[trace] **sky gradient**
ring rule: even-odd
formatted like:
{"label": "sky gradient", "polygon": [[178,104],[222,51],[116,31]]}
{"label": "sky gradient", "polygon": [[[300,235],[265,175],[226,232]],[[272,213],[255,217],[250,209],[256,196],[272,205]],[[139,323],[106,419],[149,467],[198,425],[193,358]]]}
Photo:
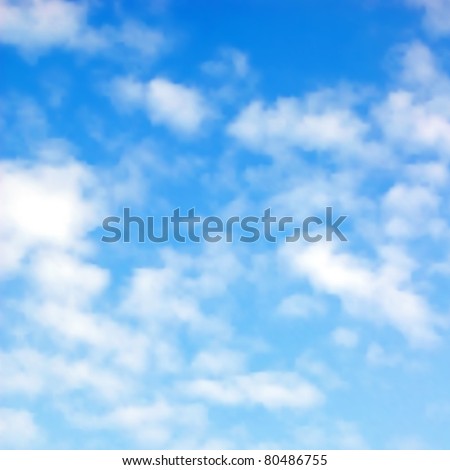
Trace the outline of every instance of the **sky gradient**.
{"label": "sky gradient", "polygon": [[[450,255],[449,163],[450,159],[450,0],[287,0],[207,1],[167,0],[139,1],[0,0],[0,448],[98,449],[450,449],[449,295]],[[279,217],[323,216],[326,206],[348,217],[343,225],[348,241],[321,242],[189,243],[101,243],[103,218],[121,214],[126,206],[136,215],[160,217],[194,208],[199,216],[262,216],[266,207]]]}

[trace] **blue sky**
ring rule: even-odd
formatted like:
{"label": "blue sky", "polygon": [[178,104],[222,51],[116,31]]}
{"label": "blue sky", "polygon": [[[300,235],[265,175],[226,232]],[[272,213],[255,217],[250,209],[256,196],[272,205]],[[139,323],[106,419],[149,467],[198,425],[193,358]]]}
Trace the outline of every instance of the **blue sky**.
{"label": "blue sky", "polygon": [[[137,1],[0,0],[0,45],[2,61],[0,80],[0,280],[0,448],[205,449],[329,448],[334,449],[449,449],[450,402],[448,277],[450,273],[449,224],[450,94],[449,58],[450,4],[447,0],[287,1]],[[269,206],[277,216],[303,217],[323,214],[326,206],[348,216],[344,227],[349,242],[247,243],[101,243],[103,219],[128,207],[136,214],[158,217],[194,207],[200,216],[260,215]]]}

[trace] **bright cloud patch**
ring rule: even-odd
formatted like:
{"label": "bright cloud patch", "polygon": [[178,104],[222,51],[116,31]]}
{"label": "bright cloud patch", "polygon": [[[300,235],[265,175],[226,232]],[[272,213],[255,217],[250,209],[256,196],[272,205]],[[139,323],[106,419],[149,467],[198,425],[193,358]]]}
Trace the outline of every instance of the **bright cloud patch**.
{"label": "bright cloud patch", "polygon": [[257,150],[265,150],[274,151],[292,147],[312,151],[320,151],[331,150],[338,151],[345,150],[351,152],[357,149],[360,140],[366,131],[366,126],[348,109],[331,106],[323,106],[323,98],[320,95],[308,98],[304,104],[293,98],[279,98],[273,107],[266,107],[260,102],[253,102],[246,107],[228,129],[229,133],[240,140],[245,144]]}
{"label": "bright cloud patch", "polygon": [[138,82],[130,78],[116,79],[112,87],[112,97],[119,102],[144,109],[148,114],[151,123],[166,125],[174,131],[184,134],[192,134],[197,132],[204,121],[213,115],[200,91],[194,88],[172,82],[164,78],[155,78],[147,83]]}
{"label": "bright cloud patch", "polygon": [[146,58],[152,58],[160,51],[165,42],[162,34],[137,22],[125,22],[119,29],[108,26],[96,29],[88,24],[88,12],[86,3],[62,0],[21,0],[17,2],[6,0],[0,0],[0,43],[16,46],[26,54],[33,56],[40,54],[49,49],[57,47],[73,50],[89,52],[109,51],[115,48],[116,50],[124,47],[130,51],[136,51]]}
{"label": "bright cloud patch", "polygon": [[0,229],[0,236],[2,243],[2,256],[3,260],[1,272],[5,274],[18,269],[23,258],[32,250],[43,247],[56,247],[63,250],[84,251],[87,247],[86,233],[95,227],[103,206],[101,195],[94,197],[84,197],[89,193],[95,192],[95,178],[88,168],[79,162],[69,160],[68,162],[32,164],[18,161],[3,161],[0,165],[1,182],[0,197],[5,203],[0,209],[1,224]]}
{"label": "bright cloud patch", "polygon": [[240,375],[223,380],[214,380],[204,379],[183,385],[189,394],[226,405],[235,405],[239,404],[248,405],[257,404],[269,408],[281,408],[286,407],[304,409],[317,406],[323,402],[324,396],[318,388],[293,374],[285,373],[260,372],[247,375]]}
{"label": "bright cloud patch", "polygon": [[377,266],[372,266],[368,263],[348,253],[338,253],[323,245],[306,249],[296,254],[286,250],[285,254],[290,260],[293,270],[310,279],[313,285],[317,288],[338,296],[350,312],[355,315],[369,318],[376,323],[389,323],[404,334],[414,345],[427,345],[437,340],[435,329],[436,320],[425,300],[408,286],[412,268],[409,260],[390,249],[385,249],[381,263]]}
{"label": "bright cloud patch", "polygon": [[0,444],[2,449],[9,448],[20,448],[26,446],[33,446],[39,442],[40,434],[40,430],[35,423],[32,415],[28,411],[5,408],[0,408]]}

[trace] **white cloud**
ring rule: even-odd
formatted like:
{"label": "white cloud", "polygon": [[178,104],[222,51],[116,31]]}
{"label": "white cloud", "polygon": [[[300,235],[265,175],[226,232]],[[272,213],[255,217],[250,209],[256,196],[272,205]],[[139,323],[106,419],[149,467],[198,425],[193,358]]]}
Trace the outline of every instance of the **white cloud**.
{"label": "white cloud", "polygon": [[442,188],[449,182],[449,171],[445,163],[433,161],[432,162],[416,163],[409,165],[406,169],[408,177],[417,184],[427,185],[433,188]]}
{"label": "white cloud", "polygon": [[[30,288],[28,296],[20,305],[21,313],[25,313],[29,320],[42,327],[60,348],[69,349],[76,345],[83,345],[88,347],[94,357],[109,358],[115,365],[133,372],[140,371],[147,366],[147,361],[153,358],[149,351],[150,341],[148,337],[113,318],[113,312],[105,316],[102,311],[98,312],[93,306],[95,300],[103,294],[109,282],[110,272],[92,263],[87,262],[76,256],[54,250],[41,250],[31,256],[26,276]],[[155,355],[164,343],[161,339],[152,341],[152,350]]]}
{"label": "white cloud", "polygon": [[8,377],[0,385],[0,395],[11,395],[16,396],[21,395],[29,397],[39,396],[56,396],[76,391],[90,392],[96,397],[100,398],[102,402],[116,400],[125,397],[130,389],[130,384],[123,380],[123,374],[116,374],[90,359],[76,360],[70,360],[59,354],[57,355],[45,354],[29,348],[21,348],[6,352],[0,351],[0,372],[3,377]]}
{"label": "white cloud", "polygon": [[18,46],[27,51],[43,49],[57,45],[69,46],[81,38],[85,29],[86,9],[83,4],[61,0],[24,0],[16,2],[1,0],[0,5],[0,38],[2,42]]}
{"label": "white cloud", "polygon": [[[251,150],[279,157],[294,151],[328,152],[342,161],[354,161],[353,156],[364,163],[394,165],[399,157],[415,155],[431,150],[447,157],[450,153],[450,124],[449,101],[450,81],[431,50],[418,40],[396,48],[395,70],[398,82],[382,101],[369,102],[370,94],[367,90],[355,90],[343,87],[324,89],[298,97],[280,97],[270,104],[257,99],[244,107],[226,129],[229,134]],[[382,131],[382,138],[374,141],[371,131]],[[357,108],[359,104],[368,105],[368,114],[364,114]]]}
{"label": "white cloud", "polygon": [[147,107],[152,121],[159,124],[164,124],[176,130],[189,134],[198,131],[202,124],[210,114],[210,112],[204,99],[197,89],[174,83],[164,78],[155,78],[148,83],[146,94]]}
{"label": "white cloud", "polygon": [[10,449],[29,448],[37,444],[42,438],[42,432],[35,422],[32,414],[28,411],[20,409],[6,408],[0,408],[0,448],[5,449]]}
{"label": "white cloud", "polygon": [[430,33],[439,36],[449,35],[450,31],[450,0],[406,0],[406,4],[423,9],[425,13],[424,20],[424,24]]}
{"label": "white cloud", "polygon": [[277,372],[258,372],[232,376],[222,380],[200,379],[189,382],[181,383],[181,389],[188,395],[224,405],[259,405],[270,409],[283,408],[306,409],[313,408],[322,404],[325,398],[321,391],[315,386],[293,373]]}
{"label": "white cloud", "polygon": [[210,298],[220,297],[226,293],[228,287],[242,274],[243,268],[236,255],[227,247],[217,245],[208,247],[198,256],[181,255],[172,250],[161,251],[165,267],[159,268],[141,268],[134,270],[128,285],[127,292],[123,300],[122,309],[130,315],[139,317],[149,324],[172,325],[189,324],[195,331],[227,337],[227,328],[217,316],[203,314],[201,302]]}
{"label": "white cloud", "polygon": [[204,122],[214,115],[200,91],[196,88],[176,83],[161,77],[157,77],[146,83],[140,82],[130,77],[123,77],[113,80],[109,91],[111,98],[120,105],[130,106],[144,109],[148,114],[150,121],[155,124],[165,125],[176,132],[187,135],[194,134],[199,131]]}
{"label": "white cloud", "polygon": [[129,371],[141,370],[146,366],[147,354],[149,347],[149,340],[141,333],[131,329],[109,317],[87,310],[79,309],[69,303],[54,302],[50,299],[45,299],[41,304],[26,300],[24,308],[28,318],[47,330],[49,337],[62,348],[70,350],[73,345],[84,345],[88,347],[92,355],[105,358],[109,357],[117,365]]}
{"label": "white cloud", "polygon": [[[0,175],[2,182],[0,189],[0,197],[3,202],[0,208],[0,234],[2,263],[0,273],[4,275],[16,271],[25,257],[36,248],[52,247],[79,252],[85,251],[89,246],[85,235],[97,226],[104,206],[101,193],[97,188],[95,176],[87,166],[70,160],[50,163],[45,162],[3,161],[0,165]],[[89,193],[92,197],[86,197]]]}
{"label": "white cloud", "polygon": [[175,320],[187,322],[197,322],[201,315],[197,300],[181,292],[177,283],[180,278],[177,272],[170,268],[140,268],[135,271],[131,280],[129,291],[126,296],[124,303],[124,309],[134,315],[142,316],[146,316],[150,322],[154,318],[160,319]]}
{"label": "white cloud", "polygon": [[405,84],[416,86],[434,86],[444,80],[442,73],[439,68],[438,62],[429,48],[419,41],[414,41],[399,48],[400,56],[398,58],[400,66],[399,77],[401,81]]}
{"label": "white cloud", "polygon": [[333,245],[324,243],[297,250],[291,247],[282,250],[285,262],[298,274],[307,278],[316,289],[338,296],[341,300],[345,310],[355,316],[365,318],[379,324],[386,323],[396,328],[413,344],[423,346],[437,342],[436,319],[425,300],[413,290],[410,279],[414,264],[409,258],[393,248],[386,248],[381,251],[381,261],[376,265],[372,262],[349,253],[338,252]]}
{"label": "white cloud", "polygon": [[174,404],[160,398],[151,404],[139,405],[125,405],[118,407],[103,415],[87,414],[81,413],[71,409],[66,410],[68,420],[78,427],[85,430],[106,430],[117,429],[145,448],[159,448],[176,447],[177,440],[185,439],[186,435],[195,441],[191,443],[192,447],[198,447],[198,439],[202,436],[204,429],[207,424],[207,418],[204,406],[192,404]]}
{"label": "white cloud", "polygon": [[374,115],[388,140],[402,152],[406,152],[413,155],[419,154],[425,150],[431,150],[447,156],[450,155],[450,124],[448,116],[436,107],[436,103],[431,101],[418,101],[412,92],[401,90],[390,93],[384,103],[374,109]]}
{"label": "white cloud", "polygon": [[450,80],[441,67],[436,57],[428,47],[421,42],[415,41],[397,48],[400,53],[397,59],[400,67],[396,71],[398,82],[396,88],[389,92],[384,100],[372,107],[371,114],[376,123],[382,131],[387,145],[392,146],[396,154],[400,154],[402,158],[419,155],[426,159],[430,151],[448,160],[450,153],[450,119],[449,104]]}
{"label": "white cloud", "polygon": [[104,52],[109,53],[114,50],[115,57],[123,50],[135,52],[148,59],[156,56],[165,45],[165,38],[161,33],[137,22],[127,22],[116,28],[108,26],[96,29],[88,25],[88,12],[87,3],[62,0],[0,0],[0,42],[18,47],[25,55],[33,57],[55,47],[88,52]]}
{"label": "white cloud", "polygon": [[354,331],[347,328],[339,327],[341,328],[337,328],[333,331],[331,336],[334,343],[338,346],[346,348],[352,348],[356,347],[359,341],[358,334]]}
{"label": "white cloud", "polygon": [[447,226],[445,219],[439,216],[440,202],[440,198],[432,188],[417,185],[411,186],[399,183],[387,191],[382,200],[382,206],[385,220],[383,224],[383,228],[387,235],[396,238],[404,239],[413,238],[423,235],[439,236],[445,233]]}
{"label": "white cloud", "polygon": [[293,148],[309,151],[345,151],[349,153],[360,152],[361,148],[361,142],[367,131],[367,125],[358,118],[350,109],[329,96],[328,91],[314,93],[306,97],[302,101],[295,98],[278,98],[273,106],[267,106],[260,101],[254,101],[244,108],[233,122],[228,126],[228,133],[253,150],[277,154],[286,150]]}
{"label": "white cloud", "polygon": [[49,251],[39,251],[33,256],[29,267],[27,271],[27,276],[39,291],[39,297],[53,300],[65,303],[69,305],[83,305],[94,297],[100,294],[108,286],[110,273],[106,270],[94,264],[85,262],[74,256],[54,250]]}

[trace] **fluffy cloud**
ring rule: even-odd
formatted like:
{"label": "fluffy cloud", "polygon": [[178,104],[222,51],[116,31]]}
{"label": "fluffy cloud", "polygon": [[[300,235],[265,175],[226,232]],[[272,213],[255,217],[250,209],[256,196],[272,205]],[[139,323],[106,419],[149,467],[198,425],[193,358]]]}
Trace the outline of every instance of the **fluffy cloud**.
{"label": "fluffy cloud", "polygon": [[[448,158],[450,151],[450,128],[449,101],[450,80],[429,48],[419,41],[414,42],[394,48],[397,52],[395,65],[397,82],[384,98],[375,101],[368,91],[341,87],[334,89],[324,89],[309,93],[301,97],[279,97],[272,104],[256,100],[245,106],[228,126],[227,133],[251,150],[278,157],[287,153],[312,152],[326,152],[339,157],[341,162],[354,161],[353,156],[365,163],[391,165],[397,154],[411,156],[433,151]],[[382,138],[375,141],[372,137],[381,130]],[[367,105],[368,112],[362,112],[358,104]]]}
{"label": "fluffy cloud", "polygon": [[27,397],[46,396],[59,396],[76,391],[81,391],[97,398],[104,402],[114,401],[127,395],[130,387],[123,380],[123,374],[119,375],[107,369],[90,359],[69,359],[61,354],[44,354],[30,348],[17,348],[11,351],[0,352],[0,371],[3,376],[9,378],[0,384],[0,395],[7,396],[23,396]]}
{"label": "fluffy cloud", "polygon": [[450,0],[406,0],[406,4],[423,9],[425,13],[424,22],[425,26],[428,30],[431,33],[438,36],[442,35],[446,35],[450,33]]}
{"label": "fluffy cloud", "polygon": [[260,101],[255,101],[246,106],[228,127],[228,133],[253,150],[277,154],[290,149],[295,148],[307,151],[345,151],[350,154],[357,152],[361,147],[360,143],[367,131],[367,125],[358,118],[349,108],[337,103],[333,103],[333,99],[326,91],[310,95],[303,100],[292,98],[278,98],[272,106],[267,106]]}
{"label": "fluffy cloud", "polygon": [[374,109],[374,114],[386,137],[399,151],[411,154],[419,154],[425,151],[436,151],[440,154],[448,156],[450,152],[450,123],[447,115],[436,107],[437,102],[425,101],[418,101],[414,94],[405,90],[399,90],[391,93],[383,104]]}
{"label": "fluffy cloud", "polygon": [[76,348],[83,348],[96,360],[109,360],[112,366],[132,374],[141,372],[150,365],[154,370],[174,367],[176,355],[171,345],[167,343],[166,339],[155,334],[139,331],[131,327],[110,307],[108,316],[104,312],[104,307],[98,307],[96,301],[102,295],[109,284],[110,274],[107,270],[76,256],[54,250],[41,250],[31,255],[26,277],[29,288],[27,297],[18,307],[21,313],[26,314],[29,321],[38,326],[64,351],[68,352]]}
{"label": "fluffy cloud", "polygon": [[[0,275],[6,275],[17,270],[26,256],[38,248],[49,247],[80,252],[88,250],[86,234],[97,226],[101,213],[104,208],[101,192],[96,190],[96,180],[89,168],[81,163],[69,159],[55,162],[4,161],[0,163],[0,175],[2,182],[0,189],[0,198],[4,202],[0,209],[0,218],[2,222],[0,229],[1,252],[2,260]],[[93,197],[85,197],[89,193]]]}
{"label": "fluffy cloud", "polygon": [[[80,43],[86,24],[86,9],[83,4],[61,0],[24,0],[17,2],[11,2],[7,0],[2,0],[0,4],[0,37],[2,42],[18,46],[25,50],[44,49],[49,47],[58,46],[84,45],[88,47],[89,39],[85,39]],[[96,46],[97,38],[89,38],[95,40],[92,45]]]}
{"label": "fluffy cloud", "polygon": [[114,49],[116,53],[122,49],[138,52],[142,56],[149,58],[153,57],[165,46],[165,38],[161,33],[136,22],[126,22],[118,28],[113,28],[108,26],[98,29],[89,26],[87,19],[88,13],[86,3],[62,0],[22,0],[16,1],[0,0],[0,43],[16,46],[27,55],[33,56],[44,52],[49,49],[57,47],[88,52],[107,52]]}
{"label": "fluffy cloud", "polygon": [[440,198],[433,189],[425,186],[410,186],[402,184],[397,184],[390,189],[383,197],[382,206],[385,217],[384,230],[389,236],[402,239],[413,238],[426,234],[433,236],[438,236],[446,233],[446,220],[439,216],[439,211],[441,202]]}
{"label": "fluffy cloud", "polygon": [[156,78],[147,83],[146,100],[149,114],[152,121],[159,124],[165,124],[175,129],[185,133],[192,133],[197,131],[203,122],[209,115],[209,111],[205,101],[197,89],[174,83],[162,78]]}
{"label": "fluffy cloud", "polygon": [[66,410],[68,420],[76,426],[85,430],[107,430],[116,429],[123,433],[145,448],[154,448],[158,449],[170,447],[177,448],[177,443],[187,442],[186,436],[190,436],[190,446],[198,447],[200,439],[207,424],[207,418],[204,406],[188,404],[174,404],[161,399],[146,405],[125,405],[118,407],[103,415],[94,416],[81,413],[71,409]]}
{"label": "fluffy cloud", "polygon": [[441,65],[430,49],[418,40],[396,49],[401,52],[398,58],[399,67],[397,71],[398,82],[396,88],[390,92],[382,101],[373,105],[371,113],[376,125],[381,129],[387,145],[392,146],[397,154],[407,157],[420,155],[425,156],[429,152],[435,153],[442,158],[448,159],[450,154],[450,120],[449,105],[450,79],[443,71]]}
{"label": "fluffy cloud", "polygon": [[426,346],[436,342],[438,338],[436,327],[439,323],[425,300],[413,290],[410,280],[414,265],[411,260],[392,248],[385,248],[382,252],[380,262],[376,264],[347,252],[339,252],[329,244],[318,244],[301,250],[289,249],[282,250],[285,262],[297,273],[308,279],[317,290],[338,296],[343,303],[345,309],[355,316],[369,319],[376,323],[389,324],[397,329],[414,345]]}
{"label": "fluffy cloud", "polygon": [[74,256],[54,250],[50,251],[39,251],[32,257],[27,274],[27,276],[39,292],[39,297],[67,303],[67,305],[83,305],[93,297],[99,295],[107,287],[109,280],[109,272],[94,264],[85,262]]}
{"label": "fluffy cloud", "polygon": [[32,414],[26,410],[7,408],[0,408],[0,445],[1,449],[31,447],[37,444],[42,439],[42,433],[41,431],[35,422]]}
{"label": "fluffy cloud", "polygon": [[157,77],[146,83],[137,81],[129,77],[115,79],[110,88],[110,94],[113,100],[119,104],[142,108],[148,113],[149,118],[152,123],[164,125],[181,134],[188,135],[198,132],[205,121],[212,116],[212,112],[205,99],[197,88],[182,85],[161,77]]}
{"label": "fluffy cloud", "polygon": [[233,376],[221,380],[205,379],[200,379],[182,384],[182,388],[188,395],[225,405],[259,405],[270,409],[283,408],[306,409],[313,408],[323,403],[325,398],[321,391],[315,386],[293,373],[279,372],[272,372],[258,372]]}
{"label": "fluffy cloud", "polygon": [[223,327],[220,319],[211,315],[205,315],[202,308],[202,302],[212,298],[217,298],[226,293],[226,289],[239,278],[244,270],[236,256],[226,247],[217,245],[206,249],[203,253],[198,256],[181,255],[172,250],[166,250],[162,255],[165,267],[159,268],[150,267],[135,269],[129,281],[127,292],[123,299],[122,310],[132,316],[140,318],[149,324],[154,325],[158,323],[176,325],[185,324],[189,325],[197,332],[226,335],[227,329]]}

